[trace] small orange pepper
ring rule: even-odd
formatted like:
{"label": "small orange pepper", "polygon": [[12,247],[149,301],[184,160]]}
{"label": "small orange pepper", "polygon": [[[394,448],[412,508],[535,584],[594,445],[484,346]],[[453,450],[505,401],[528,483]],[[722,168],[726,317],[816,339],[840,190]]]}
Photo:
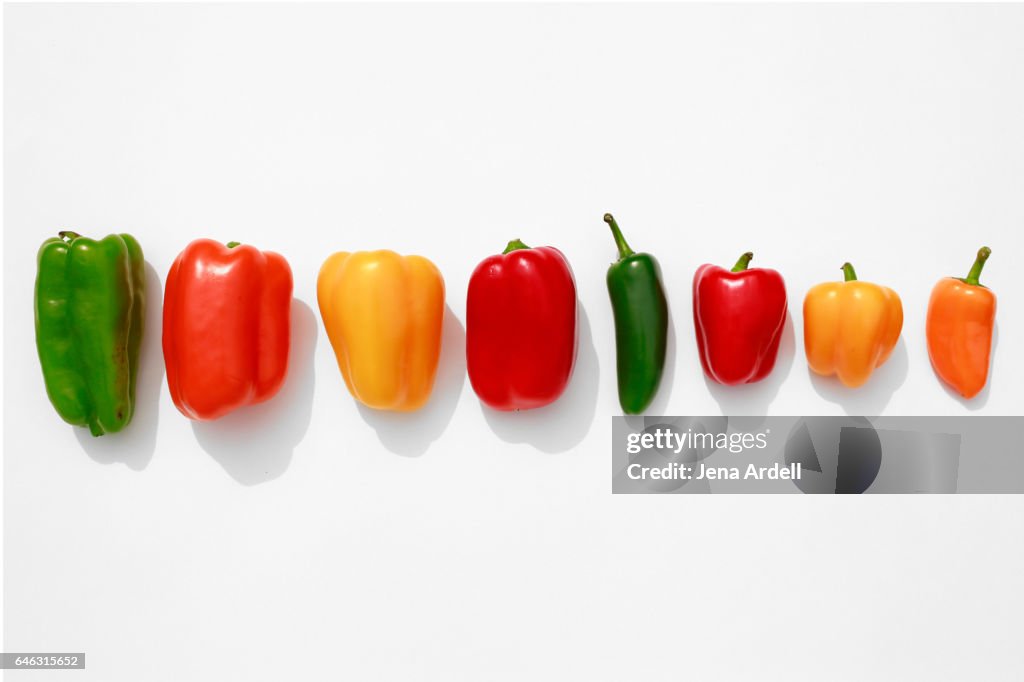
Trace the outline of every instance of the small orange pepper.
{"label": "small orange pepper", "polygon": [[992,251],[987,246],[978,250],[977,259],[966,278],[943,277],[934,287],[929,302],[926,324],[926,332],[929,356],[936,374],[965,398],[970,399],[977,395],[987,383],[996,310],[996,295],[979,282],[981,271]]}
{"label": "small orange pepper", "polygon": [[317,294],[320,311],[346,385],[353,397],[371,408],[406,412],[419,409],[425,404],[432,390],[439,360],[445,303],[445,288],[441,273],[431,261],[420,256],[402,256],[392,251],[336,252],[324,262],[318,275]]}
{"label": "small orange pepper", "polygon": [[811,371],[824,376],[836,375],[846,387],[859,387],[869,379],[873,371],[887,360],[895,347],[902,329],[903,311],[900,297],[890,288],[872,283],[859,281],[851,264],[847,263],[842,266],[845,281],[820,283],[809,290],[804,302],[804,338],[806,354]]}

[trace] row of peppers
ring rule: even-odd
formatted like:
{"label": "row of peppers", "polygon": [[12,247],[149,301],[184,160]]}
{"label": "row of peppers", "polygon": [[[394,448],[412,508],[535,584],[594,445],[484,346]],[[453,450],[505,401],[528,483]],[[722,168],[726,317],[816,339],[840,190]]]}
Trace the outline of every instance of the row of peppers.
{"label": "row of peppers", "polygon": [[[193,420],[215,420],[241,407],[270,399],[282,387],[288,367],[293,279],[284,257],[247,245],[202,239],[191,242],[172,264],[165,286],[162,341],[169,391],[178,410]],[[70,424],[85,426],[96,436],[121,430],[132,419],[146,302],[143,251],[128,233],[96,240],[62,231],[40,247],[35,294],[36,341],[48,395],[59,415]],[[320,311],[344,381],[352,396],[371,408],[400,411],[419,410],[431,395],[440,355],[446,294],[442,274],[429,259],[382,251],[333,253],[321,266],[316,287]],[[485,258],[473,272],[468,286],[466,332],[467,371],[474,391],[487,406],[501,411],[540,408],[558,399],[571,379],[578,350],[577,297],[574,276],[566,257],[556,247],[532,247],[513,239],[502,253]],[[774,368],[787,312],[787,294],[783,278],[776,270],[749,267],[753,254],[745,252],[731,270],[709,264],[698,268],[693,281],[693,316],[701,363],[708,378],[729,386],[763,380]],[[852,265],[843,265],[844,281],[819,284],[809,291],[803,305],[805,350],[810,368],[852,387],[861,386],[892,353],[902,330],[903,312],[899,296],[888,287],[857,280]],[[619,400],[625,413],[643,413],[658,391],[665,363],[669,312],[658,261],[650,254],[632,251],[611,214],[605,214],[620,255],[606,273],[615,324]],[[927,315],[928,351],[937,375],[968,399],[978,394],[988,380],[996,298],[978,279],[991,250],[982,247],[967,278],[942,278],[932,292]]]}

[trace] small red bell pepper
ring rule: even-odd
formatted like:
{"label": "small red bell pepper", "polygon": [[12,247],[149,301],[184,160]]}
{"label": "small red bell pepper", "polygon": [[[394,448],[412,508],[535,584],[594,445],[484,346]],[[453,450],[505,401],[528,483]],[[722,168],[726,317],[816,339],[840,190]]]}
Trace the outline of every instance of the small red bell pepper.
{"label": "small red bell pepper", "polygon": [[753,253],[743,254],[732,271],[710,264],[703,265],[696,271],[693,282],[693,301],[694,323],[701,363],[707,376],[718,383],[732,385],[756,382],[766,377],[774,367],[787,311],[787,297],[783,278],[776,270],[761,268],[747,269]]}
{"label": "small red bell pepper", "polygon": [[290,267],[282,255],[231,242],[227,246],[207,238],[191,242],[174,262],[167,277],[163,314],[163,346],[169,391],[176,406],[186,417],[197,420],[216,419],[242,406],[268,400],[280,389],[287,371],[290,337],[290,310],[293,284]]}
{"label": "small red bell pepper", "polygon": [[502,254],[488,257],[477,266],[470,279],[467,297],[466,337],[467,371],[474,391],[485,404],[497,410],[518,410],[540,407],[555,401],[564,391],[572,375],[577,352],[577,296],[573,273],[563,254],[553,247],[530,248],[518,240],[513,240]]}

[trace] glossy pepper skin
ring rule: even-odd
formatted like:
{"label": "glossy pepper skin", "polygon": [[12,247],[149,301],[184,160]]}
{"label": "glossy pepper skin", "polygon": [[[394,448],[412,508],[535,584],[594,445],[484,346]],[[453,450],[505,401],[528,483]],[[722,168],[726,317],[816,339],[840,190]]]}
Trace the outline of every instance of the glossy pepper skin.
{"label": "glossy pepper skin", "polygon": [[35,289],[35,323],[37,348],[49,400],[63,420],[73,425],[87,426],[94,437],[119,431],[130,422],[134,412],[135,390],[145,313],[145,278],[143,254],[138,242],[129,234],[109,235],[100,240],[88,239],[68,230],[43,243],[38,253],[38,268]]}
{"label": "glossy pepper skin", "polygon": [[972,268],[966,278],[944,278],[935,285],[928,306],[926,332],[929,355],[936,374],[965,398],[970,399],[977,395],[987,383],[996,311],[996,295],[979,282],[982,269],[992,251],[987,247],[982,247]]}
{"label": "glossy pepper skin", "polygon": [[836,375],[843,384],[850,388],[864,385],[875,369],[886,361],[895,347],[902,329],[903,311],[899,296],[890,288],[867,282],[858,281],[852,265],[845,263],[843,269],[845,281],[821,283],[808,292],[804,302],[804,337],[806,354],[811,371],[824,376]]}
{"label": "glossy pepper skin", "polygon": [[696,271],[693,282],[693,302],[694,324],[701,363],[706,375],[717,383],[733,385],[757,382],[766,377],[774,368],[787,312],[787,294],[782,276],[776,270],[759,268],[747,269],[754,254],[748,252],[742,255],[731,271],[715,265],[705,264]]}
{"label": "glossy pepper skin", "polygon": [[354,398],[371,408],[403,412],[418,410],[427,402],[433,387],[440,356],[445,305],[445,286],[441,273],[432,262],[420,255],[403,256],[388,250],[364,252],[332,254],[321,267],[316,285],[320,312],[347,388]]}
{"label": "glossy pepper skin", "polygon": [[639,414],[648,407],[658,390],[664,369],[669,318],[668,307],[657,260],[651,254],[634,252],[625,240],[617,223],[611,214],[604,214],[604,220],[611,229],[619,254],[619,260],[609,266],[606,277],[615,323],[618,390],[620,405],[626,414]]}
{"label": "glossy pepper skin", "polygon": [[291,270],[283,256],[234,242],[225,245],[209,239],[199,239],[190,243],[175,260],[167,276],[163,315],[163,348],[169,389],[174,403],[181,413],[193,420],[211,420],[219,418],[243,406],[263,402],[275,395],[283,383],[287,372],[290,341],[290,314],[293,284]]}
{"label": "glossy pepper skin", "polygon": [[467,297],[466,339],[467,369],[472,387],[482,402],[493,409],[506,411],[538,408],[552,403],[561,396],[568,384],[574,368],[578,343],[576,286],[571,267],[562,253],[554,247],[530,247],[518,240],[512,240],[503,253],[485,258],[475,269],[470,278]]}

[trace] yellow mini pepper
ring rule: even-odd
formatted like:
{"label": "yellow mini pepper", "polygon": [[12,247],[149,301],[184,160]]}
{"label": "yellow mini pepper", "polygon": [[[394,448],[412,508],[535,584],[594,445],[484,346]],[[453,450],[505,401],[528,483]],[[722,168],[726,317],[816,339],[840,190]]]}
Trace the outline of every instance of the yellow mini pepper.
{"label": "yellow mini pepper", "polygon": [[442,275],[432,262],[420,256],[403,256],[388,250],[365,252],[341,252],[331,255],[320,268],[317,285],[319,308],[343,378],[352,396],[371,408],[399,411],[413,411],[423,406],[431,394],[440,355],[445,289]]}
{"label": "yellow mini pepper", "polygon": [[816,373],[825,376],[836,375],[843,384],[849,387],[858,387],[867,381],[875,368],[883,364],[893,351],[902,329],[903,311],[899,296],[890,288],[867,282],[858,281],[852,265],[845,263],[843,269],[845,281],[821,283],[808,292],[804,302],[804,337],[806,354],[810,368]]}

